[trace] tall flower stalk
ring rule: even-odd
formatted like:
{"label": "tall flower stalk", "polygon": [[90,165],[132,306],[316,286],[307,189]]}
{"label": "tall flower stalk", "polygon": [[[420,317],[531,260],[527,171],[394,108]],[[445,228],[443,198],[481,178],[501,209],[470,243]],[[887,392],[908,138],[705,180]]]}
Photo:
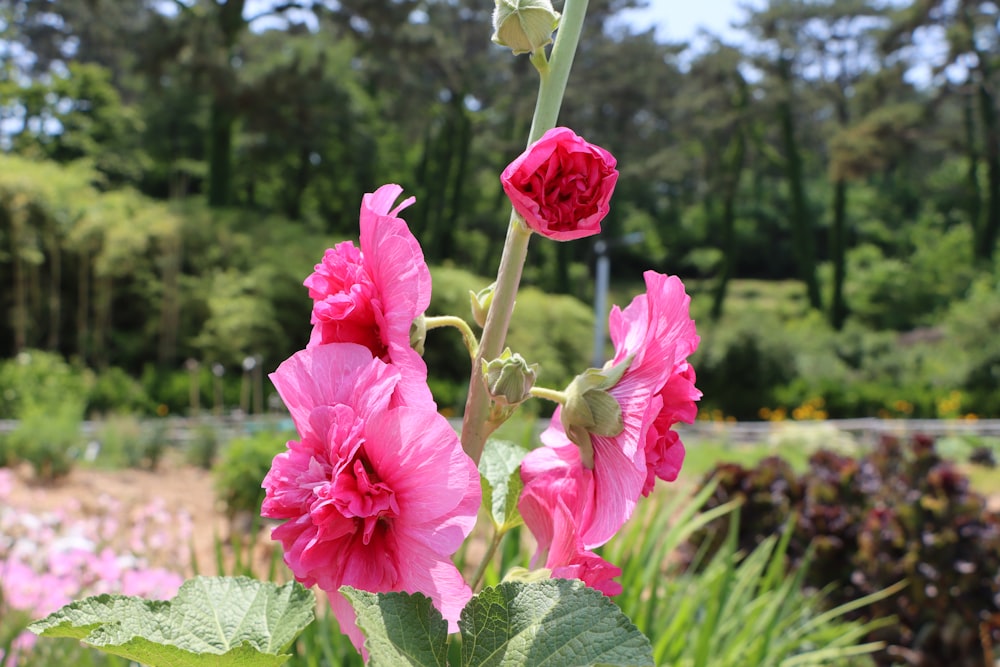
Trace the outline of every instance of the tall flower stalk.
{"label": "tall flower stalk", "polygon": [[[488,361],[500,356],[506,338],[531,234],[517,213],[512,210],[505,242],[501,257],[493,299],[484,325],[477,356],[473,362],[461,438],[463,450],[478,464],[488,435],[499,425],[489,420],[490,400],[481,376],[482,361]],[[589,0],[566,0],[565,6],[550,57],[546,58],[544,49],[537,49],[530,58],[540,74],[539,90],[528,140],[529,146],[542,137],[545,132],[555,127],[582,30]]]}

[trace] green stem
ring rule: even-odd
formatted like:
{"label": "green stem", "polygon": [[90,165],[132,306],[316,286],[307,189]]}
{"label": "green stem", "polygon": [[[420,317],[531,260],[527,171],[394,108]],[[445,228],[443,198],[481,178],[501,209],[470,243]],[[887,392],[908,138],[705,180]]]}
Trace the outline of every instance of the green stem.
{"label": "green stem", "polygon": [[425,317],[426,330],[450,326],[456,328],[461,332],[464,343],[469,352],[471,358],[475,360],[478,350],[479,344],[474,332],[465,320],[456,316],[432,316],[430,317]]}
{"label": "green stem", "polygon": [[532,60],[539,70],[541,81],[528,142],[529,145],[537,140],[547,131],[555,127],[582,30],[589,0],[566,0],[559,27],[547,66],[540,65],[537,59]]}
{"label": "green stem", "polygon": [[483,558],[473,576],[471,588],[474,592],[478,588],[485,574],[486,569],[493,558],[505,534],[494,528],[493,537]]}
{"label": "green stem", "polygon": [[567,396],[565,392],[542,387],[535,386],[530,389],[531,396],[548,400],[564,405],[567,399]]}
{"label": "green stem", "polygon": [[[490,402],[481,376],[481,359],[494,359],[500,355],[507,332],[531,234],[517,214],[512,211],[507,235],[501,258],[493,299],[484,327],[477,356],[473,362],[461,437],[464,451],[478,464],[487,437],[498,425],[488,422]],[[556,38],[547,64],[540,64],[541,58],[533,55],[533,61],[539,70],[540,84],[528,144],[532,144],[556,124],[586,13],[588,0],[566,0]]]}

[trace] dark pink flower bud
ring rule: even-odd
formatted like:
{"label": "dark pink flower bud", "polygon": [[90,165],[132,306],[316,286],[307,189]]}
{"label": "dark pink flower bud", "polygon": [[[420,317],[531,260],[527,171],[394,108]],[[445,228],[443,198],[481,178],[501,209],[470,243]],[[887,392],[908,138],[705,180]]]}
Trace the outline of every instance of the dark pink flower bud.
{"label": "dark pink flower bud", "polygon": [[516,211],[523,218],[530,229],[553,240],[572,240],[600,233],[600,224],[609,211],[609,201],[620,173],[616,169],[616,159],[607,151],[586,141],[567,128],[557,127],[547,132],[509,165],[501,175],[502,184]]}

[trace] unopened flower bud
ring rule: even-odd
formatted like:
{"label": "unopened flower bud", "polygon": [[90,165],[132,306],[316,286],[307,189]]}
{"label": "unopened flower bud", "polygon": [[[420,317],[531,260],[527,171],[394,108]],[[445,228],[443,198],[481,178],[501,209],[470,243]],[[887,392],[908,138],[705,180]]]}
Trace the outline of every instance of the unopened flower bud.
{"label": "unopened flower bud", "polygon": [[425,316],[422,314],[413,320],[410,327],[410,345],[418,354],[423,355],[427,329],[426,324]]}
{"label": "unopened flower bud", "polygon": [[469,291],[473,318],[477,325],[481,327],[485,327],[485,322],[492,302],[494,293],[496,286],[496,282],[477,292]]}
{"label": "unopened flower bud", "polygon": [[552,42],[552,35],[558,25],[560,14],[554,10],[550,0],[497,0],[493,16],[494,33],[491,40],[499,45],[510,47],[515,55],[534,52]]}
{"label": "unopened flower bud", "polygon": [[520,354],[512,354],[508,347],[500,357],[489,362],[483,360],[482,365],[483,376],[489,395],[498,405],[512,407],[524,402],[529,396],[537,375],[537,365],[529,365]]}
{"label": "unopened flower bud", "polygon": [[577,376],[566,389],[567,399],[561,410],[561,419],[565,433],[580,449],[582,462],[586,468],[593,468],[594,455],[591,435],[610,437],[618,436],[624,428],[624,423],[620,404],[608,391],[619,382],[631,362],[631,357],[615,365],[607,365],[601,369],[592,368]]}

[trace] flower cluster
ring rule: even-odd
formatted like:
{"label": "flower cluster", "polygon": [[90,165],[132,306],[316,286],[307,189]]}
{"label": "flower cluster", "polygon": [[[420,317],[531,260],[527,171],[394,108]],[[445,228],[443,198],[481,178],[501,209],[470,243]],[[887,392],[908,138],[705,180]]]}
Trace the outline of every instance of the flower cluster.
{"label": "flower cluster", "polygon": [[[141,507],[127,508],[109,496],[97,497],[95,510],[86,513],[79,504],[40,514],[27,506],[14,505],[9,499],[15,480],[11,470],[0,468],[0,620],[6,611],[20,611],[38,619],[81,597],[109,593],[167,599],[175,594],[184,580],[177,568],[186,568],[188,557],[186,548],[172,550],[171,545],[186,545],[190,537],[191,516],[168,512],[160,499]],[[18,657],[28,654],[37,636],[25,631],[16,639],[14,651],[5,664],[15,665]]]}
{"label": "flower cluster", "polygon": [[371,592],[402,591],[427,595],[456,632],[459,613],[473,593],[450,559],[473,528],[481,497],[478,470],[462,449],[455,431],[437,411],[426,384],[426,366],[410,345],[410,328],[429,302],[431,280],[419,246],[398,213],[412,198],[393,208],[402,188],[388,184],[363,198],[360,249],[347,242],[330,249],[305,283],[314,301],[312,337],[308,347],[289,358],[270,377],[290,412],[300,438],[277,456],[263,483],[266,493],[262,515],[283,521],[271,535],[282,543],[286,563],[301,583],[318,586],[327,593],[341,629],[361,651],[364,639],[351,607],[339,590],[343,584]]}
{"label": "flower cluster", "polygon": [[[650,494],[657,478],[674,481],[684,459],[684,447],[672,426],[679,422],[692,423],[697,415],[696,401],[702,396],[694,386],[695,374],[687,359],[698,346],[699,338],[689,312],[690,300],[679,278],[650,271],[644,274],[647,290],[623,310],[613,307],[608,324],[616,355],[603,369],[592,369],[579,376],[566,391],[565,401],[557,410],[542,437],[543,447],[530,452],[522,463],[521,474],[524,487],[518,508],[539,545],[533,563],[551,569],[552,576],[577,578],[611,596],[622,590],[613,579],[621,571],[592,551],[609,540],[630,517],[640,497]],[[563,127],[548,131],[502,172],[501,182],[514,207],[531,230],[554,240],[571,240],[598,233],[618,177],[614,156]]]}
{"label": "flower cluster", "polygon": [[[264,482],[263,516],[282,521],[271,536],[282,543],[285,561],[300,582],[326,591],[342,631],[364,652],[364,637],[340,588],[345,585],[372,592],[419,592],[428,596],[454,630],[472,591],[450,559],[473,529],[482,493],[477,467],[446,420],[438,413],[426,383],[427,370],[417,350],[431,321],[422,315],[430,300],[430,276],[418,243],[399,214],[413,199],[395,204],[403,188],[387,184],[362,199],[359,248],[347,241],[329,249],[305,283],[314,302],[310,344],[287,360],[270,376],[290,413],[299,437],[275,458]],[[541,439],[545,445],[526,455],[520,470],[524,486],[518,509],[539,544],[534,563],[549,569],[554,577],[576,578],[611,596],[621,592],[618,568],[593,552],[620,530],[642,495],[649,495],[657,479],[675,479],[685,452],[672,426],[696,417],[694,373],[687,360],[699,343],[682,282],[678,278],[650,272],[645,274],[647,290],[622,311],[615,306],[608,321],[616,356],[602,369],[589,369],[562,392],[547,392],[565,397]],[[556,240],[576,239],[599,232],[618,174],[613,156],[563,127],[545,134],[503,172],[502,184],[529,230]],[[505,417],[534,391],[535,367],[507,349],[499,358],[474,364],[498,414]],[[488,294],[472,296],[478,324],[490,326],[484,312],[497,306]],[[466,325],[463,336],[475,356],[475,337]]]}

